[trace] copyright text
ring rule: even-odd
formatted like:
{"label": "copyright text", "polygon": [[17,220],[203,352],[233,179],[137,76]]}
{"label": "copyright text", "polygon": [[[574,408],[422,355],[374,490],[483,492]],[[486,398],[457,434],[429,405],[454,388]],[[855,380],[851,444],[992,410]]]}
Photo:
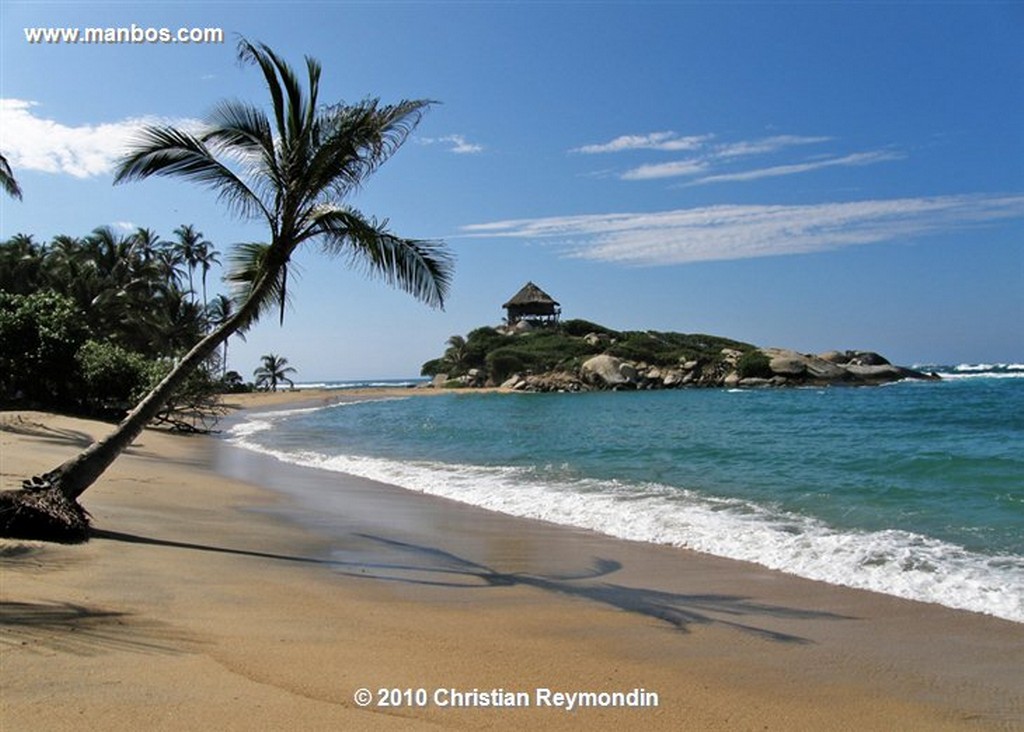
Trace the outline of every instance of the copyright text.
{"label": "copyright text", "polygon": [[528,691],[521,690],[513,691],[502,688],[484,689],[461,689],[445,687],[431,689],[421,688],[379,688],[375,690],[360,688],[353,695],[356,704],[363,707],[373,706],[381,708],[419,707],[458,708],[528,708],[532,707],[560,709],[566,711],[589,707],[605,708],[612,707],[643,708],[660,706],[659,693],[641,688],[611,691],[557,690],[541,687]]}

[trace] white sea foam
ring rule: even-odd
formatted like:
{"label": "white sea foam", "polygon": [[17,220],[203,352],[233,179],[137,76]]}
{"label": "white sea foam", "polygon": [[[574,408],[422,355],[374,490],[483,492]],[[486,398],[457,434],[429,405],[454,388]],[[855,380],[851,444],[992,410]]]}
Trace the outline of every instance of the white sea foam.
{"label": "white sea foam", "polygon": [[966,371],[940,374],[941,378],[947,380],[974,379],[1011,379],[1024,378],[1024,371],[1016,370],[1018,371]]}
{"label": "white sea foam", "polygon": [[311,452],[290,453],[263,448],[250,438],[271,425],[275,416],[253,415],[251,422],[233,428],[231,442],[291,463],[351,474],[513,515],[589,529],[624,539],[677,546],[732,559],[743,560],[804,577],[992,615],[1024,623],[1024,558],[1013,556],[992,557],[970,552],[953,544],[902,531],[853,532],[837,530],[816,519],[737,500],[715,498],[656,484],[639,485],[589,479],[562,482],[547,480],[534,469],[409,462]]}
{"label": "white sea foam", "polygon": [[319,382],[304,382],[295,384],[294,388],[298,390],[318,389],[331,390],[361,389],[374,388],[405,388],[412,387],[426,383],[427,379],[411,380],[377,381],[341,381]]}
{"label": "white sea foam", "polygon": [[1024,363],[983,363],[971,364],[965,363],[952,367],[951,372],[940,374],[945,378],[968,378],[972,377],[987,378],[1019,378],[1024,377]]}

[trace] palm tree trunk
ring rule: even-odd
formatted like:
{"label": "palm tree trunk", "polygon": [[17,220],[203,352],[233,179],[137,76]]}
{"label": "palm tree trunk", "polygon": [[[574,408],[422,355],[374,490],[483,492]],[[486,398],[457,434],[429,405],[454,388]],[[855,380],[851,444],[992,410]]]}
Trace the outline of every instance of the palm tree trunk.
{"label": "palm tree trunk", "polygon": [[91,445],[78,455],[45,474],[23,481],[22,491],[0,491],[0,536],[16,538],[46,539],[64,542],[79,542],[87,540],[89,535],[89,516],[77,500],[136,438],[160,410],[173,393],[198,366],[235,332],[252,321],[258,313],[263,299],[272,288],[279,265],[263,273],[238,311],[210,334],[201,339],[157,386],[135,407],[110,435]]}
{"label": "palm tree trunk", "polygon": [[25,483],[26,487],[32,487],[38,490],[49,487],[59,491],[67,500],[74,501],[86,491],[120,454],[131,445],[149,422],[158,415],[165,403],[192,372],[235,332],[250,322],[256,314],[265,291],[272,288],[276,272],[266,271],[255,285],[240,309],[220,326],[199,341],[155,388],[133,409],[110,435],[91,445],[79,454],[48,473]]}
{"label": "palm tree trunk", "polygon": [[68,499],[75,500],[98,478],[121,453],[131,445],[149,422],[159,414],[164,405],[195,369],[215,351],[238,327],[237,323],[229,321],[199,342],[143,400],[133,409],[110,435],[91,445],[78,455],[62,464],[44,477]]}

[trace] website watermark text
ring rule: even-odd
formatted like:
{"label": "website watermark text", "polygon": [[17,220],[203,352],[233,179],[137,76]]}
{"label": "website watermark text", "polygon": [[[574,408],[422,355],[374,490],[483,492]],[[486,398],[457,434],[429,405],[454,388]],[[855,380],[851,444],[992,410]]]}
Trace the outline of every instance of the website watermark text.
{"label": "website watermark text", "polygon": [[222,44],[225,40],[224,28],[214,27],[180,27],[176,29],[164,27],[141,26],[133,23],[128,26],[98,27],[32,27],[23,29],[26,43],[43,45],[71,45],[82,44],[105,45],[160,44]]}

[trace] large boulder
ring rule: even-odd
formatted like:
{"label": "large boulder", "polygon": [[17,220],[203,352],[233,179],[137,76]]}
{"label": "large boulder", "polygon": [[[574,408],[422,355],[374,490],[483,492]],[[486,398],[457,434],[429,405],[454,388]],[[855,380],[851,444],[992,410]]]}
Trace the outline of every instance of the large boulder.
{"label": "large boulder", "polygon": [[831,350],[817,355],[818,358],[831,363],[839,365],[847,363],[849,360],[849,352],[843,352],[835,350]]}
{"label": "large boulder", "polygon": [[723,348],[721,351],[721,355],[724,361],[730,365],[734,366],[738,363],[744,352],[740,350],[728,348]]}
{"label": "large boulder", "polygon": [[834,359],[840,357],[838,353],[827,359],[821,356],[803,354],[789,349],[771,348],[766,348],[761,350],[769,359],[769,367],[773,374],[796,380],[807,379],[826,382],[841,381],[848,379],[849,375],[845,367],[838,364]]}
{"label": "large boulder", "polygon": [[890,361],[885,358],[876,352],[851,350],[841,351],[832,350],[818,355],[818,358],[837,365],[876,366],[890,365]]}
{"label": "large boulder", "polygon": [[630,384],[636,377],[636,369],[630,364],[618,358],[605,354],[591,357],[581,365],[581,372],[585,380],[592,384],[615,387]]}
{"label": "large boulder", "polygon": [[767,348],[761,350],[769,359],[769,368],[773,374],[788,377],[796,377],[803,376],[807,370],[807,357],[792,350],[775,348]]}
{"label": "large boulder", "polygon": [[526,386],[526,382],[521,375],[517,373],[510,377],[500,385],[500,389],[516,390],[520,390]]}
{"label": "large boulder", "polygon": [[859,380],[873,382],[888,382],[898,380],[904,378],[904,370],[889,364],[873,365],[862,365],[851,363],[845,366],[846,371]]}
{"label": "large boulder", "polygon": [[877,353],[868,351],[854,351],[850,353],[851,357],[848,363],[857,366],[887,366],[891,365],[890,361]]}
{"label": "large boulder", "polygon": [[806,356],[806,372],[813,380],[829,382],[846,380],[849,376],[848,373],[844,367],[829,362],[814,356]]}
{"label": "large boulder", "polygon": [[683,382],[684,376],[682,372],[678,370],[668,370],[663,372],[662,385],[667,388],[672,388],[678,386]]}

